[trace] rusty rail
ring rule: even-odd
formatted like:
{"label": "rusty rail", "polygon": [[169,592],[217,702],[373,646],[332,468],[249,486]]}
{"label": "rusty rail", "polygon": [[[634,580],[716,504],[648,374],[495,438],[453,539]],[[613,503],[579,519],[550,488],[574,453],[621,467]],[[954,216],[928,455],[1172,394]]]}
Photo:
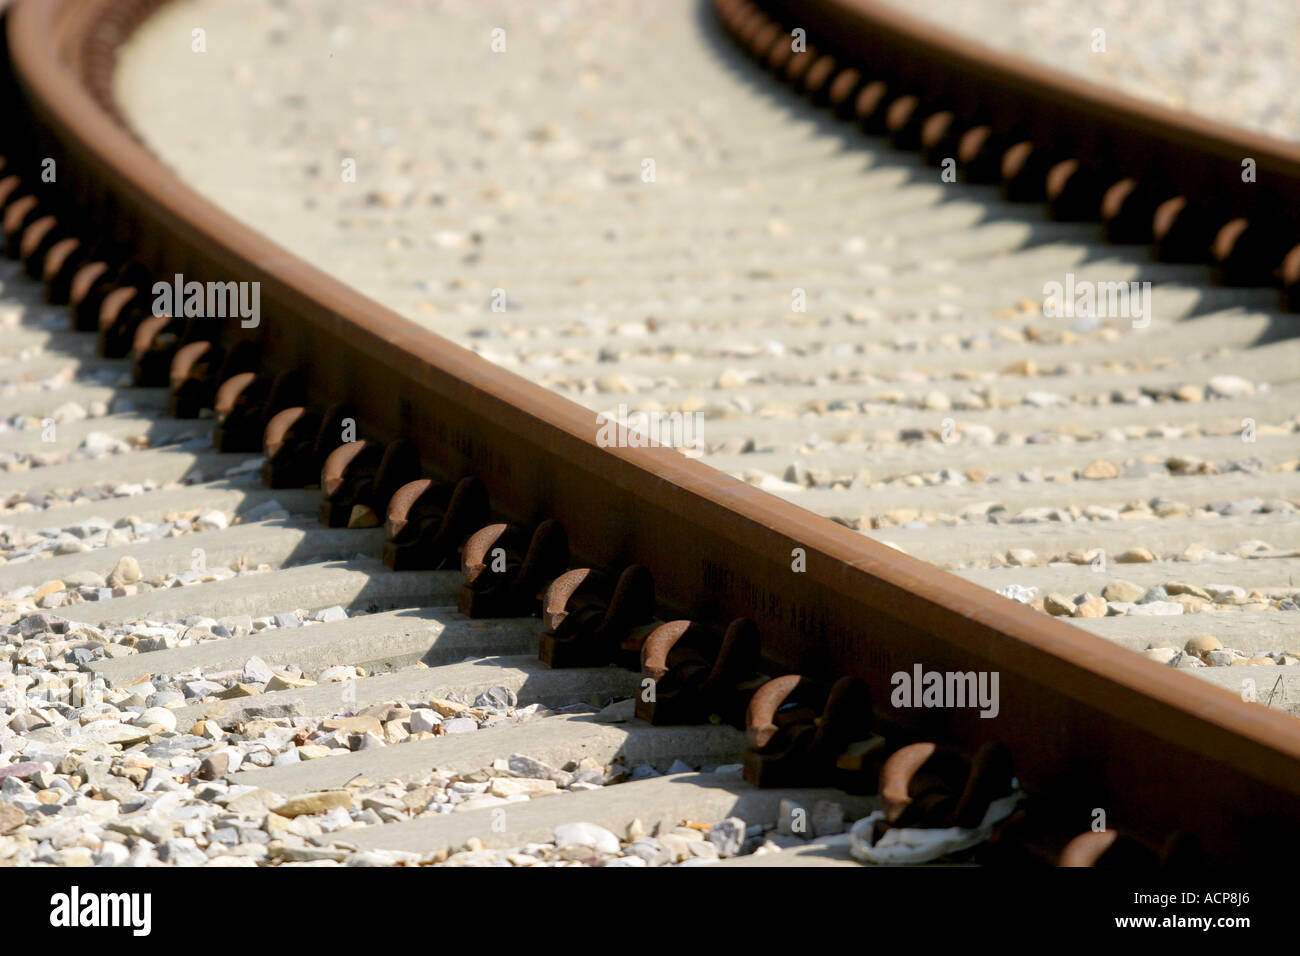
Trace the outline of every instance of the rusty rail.
{"label": "rusty rail", "polygon": [[[1159,843],[1175,824],[1194,833],[1214,859],[1241,860],[1300,836],[1300,724],[988,592],[664,448],[601,447],[595,414],[487,362],[361,296],[235,221],[184,185],[122,127],[107,98],[114,49],[160,0],[20,0],[5,17],[15,91],[4,137],[12,148],[0,176],[19,176],[6,205],[22,194],[37,197],[33,207],[7,223],[18,235],[45,213],[81,242],[103,236],[155,277],[261,282],[262,323],[254,330],[223,322],[214,337],[227,352],[247,341],[255,371],[299,374],[297,404],[351,403],[362,439],[410,439],[423,473],[453,482],[471,474],[485,487],[495,514],[526,529],[551,519],[566,531],[571,564],[616,570],[639,564],[651,570],[658,604],[676,616],[719,624],[743,617],[755,622],[769,668],[825,678],[860,677],[879,711],[890,698],[890,675],[921,663],[930,670],[999,672],[1002,706],[997,718],[982,719],[974,712],[893,711],[884,718],[912,734],[973,752],[995,741],[1007,749],[1025,790],[1080,810],[1076,831],[1088,828],[1087,808],[1102,807],[1113,822]],[[857,4],[823,1],[799,6],[818,24],[852,26]],[[724,21],[762,16],[738,2],[720,2]],[[36,164],[45,156],[57,160],[58,183],[42,184]],[[1195,819],[1169,820],[1200,793]],[[795,549],[803,549],[807,569],[793,570]],[[850,31],[843,39],[877,49]]]}

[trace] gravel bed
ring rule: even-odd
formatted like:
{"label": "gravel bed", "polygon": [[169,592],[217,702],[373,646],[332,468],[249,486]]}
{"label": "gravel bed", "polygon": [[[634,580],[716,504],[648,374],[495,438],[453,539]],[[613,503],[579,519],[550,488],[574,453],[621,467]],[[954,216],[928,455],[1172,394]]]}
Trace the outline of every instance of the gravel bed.
{"label": "gravel bed", "polygon": [[[226,470],[221,475],[207,475],[197,468],[192,469],[179,481],[161,483],[148,479],[138,482],[101,482],[74,489],[36,489],[25,492],[15,492],[0,500],[0,515],[29,513],[71,505],[80,505],[113,498],[133,497],[157,490],[168,490],[200,484],[209,480],[223,478],[231,482],[252,484],[260,482],[261,468],[265,458],[248,459]],[[201,437],[184,441],[172,447],[176,450],[206,451],[211,449],[211,438]],[[0,524],[0,532],[6,529]]]}
{"label": "gravel bed", "polygon": [[[1173,580],[1146,588],[1115,577],[1099,589],[1099,594],[1091,592],[1069,594],[1053,591],[1039,596],[1037,588],[1010,585],[998,591],[1004,596],[1059,617],[1090,618],[1122,616],[1177,616],[1185,614],[1218,614],[1232,612],[1300,611],[1300,587],[1250,589],[1230,584],[1213,584],[1202,587]],[[1274,651],[1268,657],[1251,663],[1274,664],[1300,663],[1300,650],[1287,653]],[[1090,564],[1080,559],[1077,564]]]}
{"label": "gravel bed", "polygon": [[[1051,483],[1062,484],[1081,480],[1096,481],[1240,473],[1253,474],[1264,472],[1285,473],[1300,470],[1300,459],[1265,467],[1255,456],[1216,462],[1192,456],[1178,455],[1163,459],[1131,459],[1121,462],[1098,458],[1084,467],[1049,470],[1037,467],[1010,474],[992,473],[988,468],[938,470],[897,475],[881,481],[873,481],[870,468],[862,467],[851,474],[797,461],[787,465],[779,478],[773,472],[760,469],[746,469],[735,476],[770,491],[797,492],[805,489],[848,490],[976,484],[1005,485]],[[1152,509],[1151,517],[1188,517],[1198,510],[1232,516],[1256,513],[1290,513],[1298,506],[1288,499],[1240,499],[1232,502],[1220,501],[1198,507],[1157,496],[1148,503],[1136,502],[1117,509],[1092,504],[1081,510],[1075,507],[1072,519],[1116,520],[1122,513]],[[1064,509],[1042,508],[1025,509],[1012,516],[1002,504],[970,505],[961,515],[933,519],[941,522],[960,523],[975,515],[996,520],[1024,523],[1040,520],[1065,520],[1058,513]],[[872,526],[881,527],[918,520],[914,517],[897,518],[886,512]]]}
{"label": "gravel bed", "polygon": [[[511,782],[527,765],[512,757],[512,764],[480,775],[430,774],[410,785],[355,780],[343,791],[288,797],[222,779],[229,772],[290,764],[523,721],[554,712],[536,704],[522,707],[509,687],[490,687],[471,700],[444,698],[386,701],[359,709],[308,717],[239,717],[227,726],[208,716],[179,733],[176,708],[328,682],[342,683],[367,677],[365,670],[349,665],[326,666],[309,678],[293,664],[273,668],[255,656],[233,671],[144,675],[133,683],[109,688],[82,668],[98,658],[232,638],[245,633],[343,620],[349,614],[337,605],[309,615],[301,611],[256,618],[189,618],[182,622],[147,622],[103,628],[63,620],[48,612],[7,611],[0,615],[0,864],[118,865],[279,864],[340,857],[336,849],[322,855],[306,838],[338,830],[515,801],[548,792],[587,789],[658,773],[654,768],[576,766],[540,782]],[[597,712],[589,704],[555,712]]]}
{"label": "gravel bed", "polygon": [[[814,843],[828,845],[849,843],[844,807],[835,801],[819,801],[810,809],[784,799],[779,806],[777,821],[748,822],[736,816],[711,824],[683,819],[677,826],[657,825],[652,835],[640,820],[633,820],[622,836],[591,822],[574,822],[555,827],[553,841],[505,849],[489,849],[477,838],[456,852],[442,851],[430,858],[435,865],[469,867],[597,866],[608,867],[703,866],[718,860],[754,854],[762,855]],[[739,777],[743,769],[739,764],[715,768],[712,772]],[[512,770],[516,756],[500,762],[499,771]],[[681,765],[668,772],[688,772],[691,768]]]}

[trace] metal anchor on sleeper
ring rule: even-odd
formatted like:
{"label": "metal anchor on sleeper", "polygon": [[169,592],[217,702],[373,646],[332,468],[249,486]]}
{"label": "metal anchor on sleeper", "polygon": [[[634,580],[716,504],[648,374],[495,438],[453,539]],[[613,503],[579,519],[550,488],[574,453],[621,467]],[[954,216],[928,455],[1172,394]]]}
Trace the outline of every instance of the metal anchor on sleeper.
{"label": "metal anchor on sleeper", "polygon": [[486,487],[478,478],[468,476],[455,483],[422,478],[403,484],[389,500],[386,515],[387,540],[384,545],[382,558],[385,565],[396,571],[441,569],[454,562],[462,543],[489,519],[489,499]]}
{"label": "metal anchor on sleeper", "polygon": [[164,387],[169,384],[170,374],[176,355],[181,348],[192,343],[210,341],[216,331],[211,320],[197,317],[184,318],[164,314],[147,316],[135,329],[130,350],[133,384],[139,387]]}
{"label": "metal anchor on sleeper", "polygon": [[552,667],[600,666],[614,662],[634,670],[654,616],[655,592],[652,574],[642,565],[630,565],[616,578],[590,568],[575,569],[560,574],[547,587],[543,605],[543,618],[547,628],[540,641],[539,658]]}
{"label": "metal anchor on sleeper", "polygon": [[465,541],[461,556],[462,585],[459,592],[458,604],[461,612],[470,617],[522,617],[539,613],[541,600],[547,585],[564,572],[569,558],[568,540],[563,525],[552,519],[541,521],[534,529],[501,523],[489,525],[478,530]]}
{"label": "metal anchor on sleeper", "polygon": [[927,742],[917,742],[902,747],[889,756],[880,772],[880,794],[884,817],[877,829],[880,833],[889,828],[935,828],[958,827],[973,829],[981,824],[992,801],[1013,793],[1012,759],[1009,750],[999,742],[985,742],[971,759],[954,749]]}
{"label": "metal anchor on sleeper", "polygon": [[662,725],[706,722],[712,720],[743,726],[749,700],[765,680],[758,674],[761,648],[756,623],[746,618],[736,618],[721,637],[712,629],[688,620],[676,620],[659,625],[646,639],[641,649],[641,673],[652,684],[637,696],[636,715],[652,724]]}
{"label": "metal anchor on sleeper", "polygon": [[311,407],[294,406],[277,411],[267,423],[263,436],[264,462],[262,470],[263,483],[272,488],[306,487],[318,483],[325,462],[342,432],[344,421],[357,419],[357,412],[353,406],[341,403],[329,407],[324,413]]}
{"label": "metal anchor on sleeper", "polygon": [[250,370],[236,374],[224,380],[218,388],[213,403],[217,423],[213,433],[213,447],[222,452],[259,452],[263,450],[263,441],[266,427],[271,418],[281,409],[303,404],[306,390],[305,377],[299,371],[285,371],[273,377]]}
{"label": "metal anchor on sleeper", "polygon": [[[149,307],[151,301],[152,275],[144,265],[135,261],[127,261],[110,287],[102,289],[92,329],[98,333],[97,347],[100,355],[106,358],[122,358],[128,354],[133,343],[136,330],[151,314]],[[87,323],[91,299],[83,302],[78,314],[78,330]]]}
{"label": "metal anchor on sleeper", "polygon": [[368,440],[349,442],[335,448],[327,457],[321,471],[321,486],[323,497],[318,510],[319,521],[330,527],[377,527],[381,522],[380,515],[386,515],[389,501],[400,487],[419,477],[420,469],[418,449],[410,439],[398,439],[386,444]]}
{"label": "metal anchor on sleeper", "polygon": [[227,350],[218,343],[200,340],[180,346],[173,357],[169,374],[171,393],[169,399],[169,414],[178,418],[197,418],[204,409],[214,407],[218,389],[222,383],[241,373],[255,371],[259,365],[256,343],[251,340],[243,340]]}
{"label": "metal anchor on sleeper", "polygon": [[744,779],[760,787],[833,785],[846,778],[838,762],[845,753],[862,753],[884,744],[873,744],[871,694],[865,682],[855,677],[842,677],[827,690],[824,684],[800,675],[786,675],[764,683],[751,697],[745,719],[749,748],[744,761]]}

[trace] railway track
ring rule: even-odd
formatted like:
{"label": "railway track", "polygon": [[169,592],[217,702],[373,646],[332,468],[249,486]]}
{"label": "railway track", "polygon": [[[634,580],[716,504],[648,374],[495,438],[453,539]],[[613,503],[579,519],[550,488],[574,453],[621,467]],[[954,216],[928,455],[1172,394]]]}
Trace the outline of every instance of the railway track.
{"label": "railway track", "polygon": [[[652,42],[691,51],[662,76],[608,74],[599,103],[639,102],[662,118],[663,129],[629,119],[585,140],[573,128],[586,99],[547,88],[553,121],[531,117],[525,153],[500,155],[480,126],[449,135],[459,116],[480,113],[521,73],[545,76],[550,62],[525,59],[472,85],[455,80],[474,68],[475,49],[441,65],[439,110],[426,135],[384,159],[384,191],[309,177],[264,209],[285,166],[305,164],[350,132],[316,125],[307,144],[279,113],[251,122],[244,99],[232,98],[212,120],[217,128],[241,130],[232,148],[204,139],[176,146],[186,90],[161,95],[147,80],[152,69],[180,70],[190,54],[169,44],[188,12],[159,17],[126,54],[118,88],[142,136],[232,211],[312,261],[329,264],[365,293],[488,358],[599,412],[659,415],[667,440],[715,467],[993,589],[1024,595],[1134,648],[1166,661],[1205,634],[1250,658],[1286,653],[1294,595],[1295,545],[1285,527],[1295,505],[1295,419],[1288,391],[1295,354],[1272,290],[1215,289],[1201,265],[1148,263],[1143,250],[1101,243],[1093,223],[1044,223],[1039,209],[1004,201],[993,187],[946,187],[924,163],[862,144],[857,130],[810,111],[800,96],[774,97],[770,83],[750,93],[727,75],[752,76],[752,68],[682,11]],[[1044,316],[1041,288],[1068,275],[1079,284],[1151,281],[1150,316]],[[344,100],[374,52],[345,45],[349,69],[307,84],[299,58],[276,54],[270,17],[260,47],[239,56],[279,65],[258,78],[290,99]],[[654,27],[587,36],[584,76],[636,55],[620,46]],[[655,149],[661,176],[652,184],[618,179],[649,144],[694,138],[709,150]],[[1178,663],[1234,691],[1262,677],[1188,656]],[[601,187],[575,192],[569,157],[582,152]],[[491,213],[460,198],[480,191],[514,197],[508,213]],[[551,222],[618,222],[602,234],[551,235]],[[321,21],[302,48],[332,50],[338,25]],[[400,114],[402,66],[376,95]],[[1274,705],[1288,708],[1286,670],[1267,672]],[[720,89],[694,112],[680,110],[688,88]],[[492,130],[521,126],[509,109],[497,109]],[[417,168],[440,199],[433,207],[411,174]],[[854,213],[828,218],[827,207],[852,199]],[[219,61],[205,70],[214,79],[239,68]],[[488,312],[496,288],[508,307]]]}
{"label": "railway track", "polygon": [[[1270,290],[1207,287],[1201,265],[1142,263],[1130,248],[1100,249],[1092,225],[1043,222],[995,199],[940,205],[902,159],[866,174],[828,120],[769,164],[869,207],[850,240],[825,229],[819,199],[774,216],[737,193],[717,231],[751,251],[753,275],[731,262],[696,275],[667,232],[692,193],[622,236],[634,246],[578,270],[537,256],[542,229],[515,222],[514,243],[434,278],[464,291],[426,293],[447,332],[533,384],[415,326],[273,246],[189,192],[121,127],[109,97],[115,48],[157,4],[66,0],[7,13],[15,107],[1,175],[6,251],[3,463],[5,677],[5,860],[12,863],[447,864],[806,865],[957,859],[1146,865],[1256,858],[1295,836],[1295,596],[1295,342]],[[1032,199],[1050,179],[1053,211],[1068,220],[1112,170],[1076,163],[1041,124],[1043,152],[1019,147],[998,110],[975,135],[960,126],[974,106],[931,96],[889,53],[890,18],[830,1],[809,10],[808,35],[861,39],[863,50],[786,54],[788,29],[743,3],[717,5],[723,26],[810,93],[906,145],[957,146],[971,178],[990,162],[980,143],[1003,142],[1010,198]],[[1050,321],[1032,301],[1046,280],[1154,280],[1149,314],[1179,327],[1149,359],[1131,323]],[[1250,140],[1268,189],[1238,201],[1256,217],[1218,234],[1219,269],[1229,281],[1257,280],[1283,227],[1257,217],[1297,182],[1278,148]],[[204,281],[260,282],[262,323],[151,317],[146,289],[177,272]],[[704,415],[702,463],[638,444],[597,416],[617,399],[639,410]],[[1111,233],[1130,240],[1140,197],[1169,259],[1221,211],[1126,188]],[[893,675],[966,673],[995,695],[977,707],[898,706]],[[584,275],[605,276],[610,290],[580,337],[555,332],[572,286]],[[457,308],[515,269],[528,307],[495,323]],[[698,302],[645,325],[645,296],[674,278],[709,284]],[[796,260],[822,294],[791,319],[789,274],[762,272],[765,257]],[[1218,798],[1171,824],[1168,808],[1207,778],[1222,786]],[[906,81],[888,88],[844,71],[856,52]],[[1209,147],[1153,125],[1152,151]],[[854,257],[880,251],[866,308]],[[1213,155],[1174,185],[1209,189]],[[57,190],[40,188],[40,158],[57,157]],[[1031,129],[1042,103],[1010,99]],[[971,67],[936,43],[935,63]],[[767,121],[805,108],[779,99]],[[611,335],[631,321],[653,336]]]}

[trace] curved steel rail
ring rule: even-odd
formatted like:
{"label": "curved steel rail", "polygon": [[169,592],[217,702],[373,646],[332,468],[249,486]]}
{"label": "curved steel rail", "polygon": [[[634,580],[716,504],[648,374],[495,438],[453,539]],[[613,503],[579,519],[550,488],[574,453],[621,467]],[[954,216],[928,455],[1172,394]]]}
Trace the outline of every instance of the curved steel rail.
{"label": "curved steel rail", "polygon": [[[308,401],[354,403],[364,435],[412,439],[427,473],[452,479],[472,473],[488,487],[495,512],[525,524],[549,517],[564,524],[574,557],[596,567],[648,566],[663,605],[683,616],[721,622],[744,616],[757,622],[766,657],[777,666],[808,675],[860,675],[877,701],[889,700],[890,674],[921,662],[931,670],[1000,672],[1001,714],[910,712],[919,730],[973,751],[994,739],[1006,744],[1025,789],[1085,807],[1104,806],[1110,818],[1159,840],[1169,828],[1166,814],[1202,793],[1197,819],[1177,822],[1196,833],[1214,859],[1242,859],[1300,835],[1300,724],[958,579],[664,448],[601,447],[597,416],[472,354],[372,302],[243,226],[185,186],[119,124],[106,97],[115,47],[158,0],[20,0],[7,14],[9,51],[22,117],[10,117],[8,140],[17,128],[32,136],[31,148],[13,153],[9,166],[73,236],[111,236],[159,277],[260,282],[264,317],[258,329],[241,329],[236,319],[219,331],[224,344],[253,340],[263,369],[302,371]],[[58,159],[58,186],[41,184],[34,164],[43,156]],[[806,553],[806,572],[791,570],[796,547]]]}

